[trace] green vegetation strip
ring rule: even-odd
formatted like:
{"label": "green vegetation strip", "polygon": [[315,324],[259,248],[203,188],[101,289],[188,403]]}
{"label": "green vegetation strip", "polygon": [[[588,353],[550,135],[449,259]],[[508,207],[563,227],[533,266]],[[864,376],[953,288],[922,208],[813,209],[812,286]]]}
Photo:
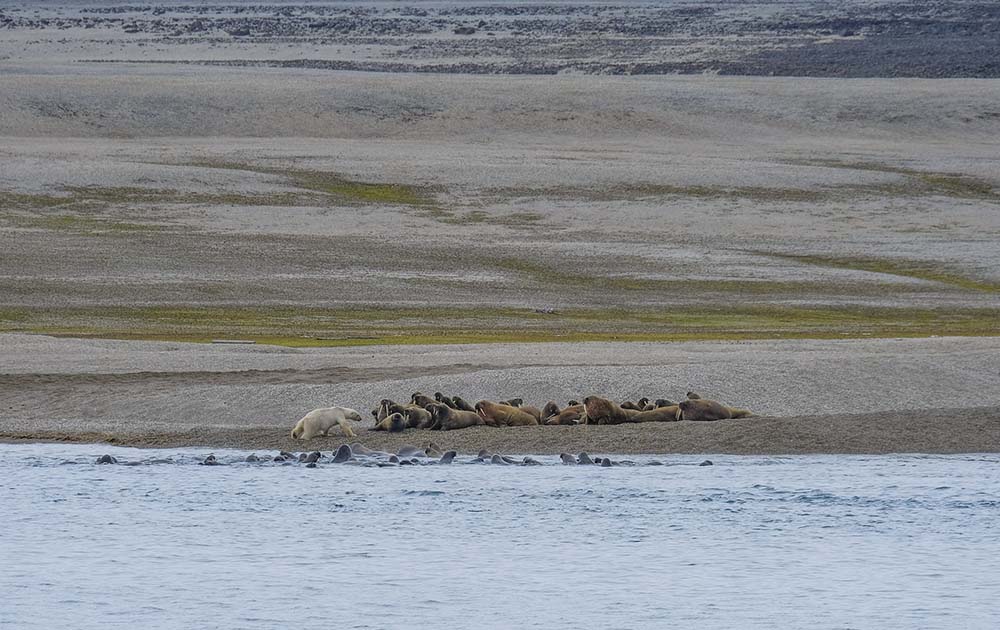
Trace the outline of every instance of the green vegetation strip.
{"label": "green vegetation strip", "polygon": [[932,261],[918,261],[903,259],[885,259],[854,257],[838,257],[811,255],[780,254],[757,251],[752,253],[813,265],[886,274],[942,283],[966,290],[994,293],[1000,292],[1000,283],[967,277],[951,271]]}
{"label": "green vegetation strip", "polygon": [[578,309],[546,313],[510,308],[397,309],[357,308],[334,309],[169,307],[122,308],[0,309],[0,331],[87,337],[205,342],[215,339],[241,339],[292,347],[409,344],[570,341],[653,341],[809,338],[914,337],[938,335],[975,336],[1000,336],[1000,309],[807,308],[773,305],[727,308],[700,306],[654,310]]}

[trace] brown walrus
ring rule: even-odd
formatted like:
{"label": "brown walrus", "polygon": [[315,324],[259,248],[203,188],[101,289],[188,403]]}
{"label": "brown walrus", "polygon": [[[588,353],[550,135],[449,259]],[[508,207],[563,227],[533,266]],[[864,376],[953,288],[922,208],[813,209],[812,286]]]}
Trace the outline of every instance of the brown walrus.
{"label": "brown walrus", "polygon": [[630,422],[630,418],[639,411],[627,410],[610,400],[596,396],[589,396],[584,399],[584,404],[588,420],[587,424],[620,424]]}
{"label": "brown walrus", "polygon": [[726,419],[747,417],[753,414],[748,410],[728,407],[716,401],[705,399],[693,399],[680,402],[678,406],[682,419],[688,421],[712,421]]}
{"label": "brown walrus", "polygon": [[587,416],[584,405],[577,404],[566,408],[562,410],[557,414],[546,419],[544,424],[551,426],[558,425],[570,425],[585,424],[587,421]]}
{"label": "brown walrus", "polygon": [[645,405],[640,405],[636,403],[629,401],[624,401],[618,405],[623,409],[638,411],[642,411]]}
{"label": "brown walrus", "polygon": [[426,409],[427,406],[436,402],[434,399],[419,392],[415,392],[411,397],[411,404],[414,404]]}
{"label": "brown walrus", "polygon": [[401,432],[407,428],[407,423],[402,414],[398,413],[393,413],[375,425],[371,430],[376,431]]}
{"label": "brown walrus", "polygon": [[462,398],[458,396],[452,397],[453,407],[454,408],[461,410],[474,412],[475,410],[473,406]]}
{"label": "brown walrus", "polygon": [[533,426],[539,424],[538,419],[534,416],[520,409],[509,405],[495,403],[484,400],[476,404],[476,410],[481,417],[486,421],[491,420],[499,426]]}
{"label": "brown walrus", "polygon": [[471,427],[478,425],[486,424],[485,420],[477,413],[461,410],[452,409],[441,403],[431,403],[426,409],[431,413],[433,420],[433,425],[431,428],[443,430],[453,430]]}
{"label": "brown walrus", "polygon": [[542,417],[542,411],[536,407],[531,405],[524,405],[519,408],[520,410],[533,416],[540,424]]}
{"label": "brown walrus", "polygon": [[671,422],[681,420],[680,416],[679,407],[675,405],[674,406],[660,407],[645,411],[639,412],[631,416],[628,421],[637,423],[646,422]]}
{"label": "brown walrus", "polygon": [[408,428],[425,429],[429,429],[433,424],[433,419],[431,413],[425,409],[415,405],[409,405],[403,408],[402,414],[406,420]]}
{"label": "brown walrus", "polygon": [[686,395],[688,399],[694,400],[698,400],[702,398],[698,393],[690,391],[688,391]]}
{"label": "brown walrus", "polygon": [[436,401],[444,404],[452,408],[456,408],[452,398],[444,395],[440,392],[435,392],[434,397]]}
{"label": "brown walrus", "polygon": [[558,415],[561,411],[557,403],[553,401],[548,401],[544,406],[542,410],[541,416],[542,420],[546,420],[554,416]]}

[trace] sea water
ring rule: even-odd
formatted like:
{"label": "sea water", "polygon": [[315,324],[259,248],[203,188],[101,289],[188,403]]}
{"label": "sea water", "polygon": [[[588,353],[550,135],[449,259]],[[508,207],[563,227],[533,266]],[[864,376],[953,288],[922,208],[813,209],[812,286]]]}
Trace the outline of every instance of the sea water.
{"label": "sea water", "polygon": [[[198,466],[209,451],[122,449],[90,445],[0,445],[0,628],[430,628],[1000,628],[1000,459],[997,455],[736,457],[710,456],[714,466],[696,466],[704,457],[658,456],[665,466],[644,466],[652,457],[630,456],[637,466],[561,466],[556,458],[537,458],[550,465],[529,467],[468,464],[374,468],[322,463],[317,467],[242,462],[247,453],[215,450],[223,466]],[[104,452],[116,456],[119,465],[95,465]]]}

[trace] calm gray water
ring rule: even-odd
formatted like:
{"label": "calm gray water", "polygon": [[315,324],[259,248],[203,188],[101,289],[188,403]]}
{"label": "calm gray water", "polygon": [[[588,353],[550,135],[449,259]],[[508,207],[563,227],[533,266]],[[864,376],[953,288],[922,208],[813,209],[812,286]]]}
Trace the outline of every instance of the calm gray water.
{"label": "calm gray water", "polygon": [[[712,457],[716,466],[598,467],[466,465],[384,468],[236,463],[217,467],[197,466],[208,451],[149,451],[86,445],[0,445],[0,626],[7,628],[404,628],[420,626],[502,628],[585,626],[593,628],[1000,628],[1000,456],[766,457]],[[93,464],[105,451],[124,461],[172,460],[135,466]],[[234,462],[247,454],[215,450],[221,461]],[[664,457],[669,463],[694,464],[701,457]]]}

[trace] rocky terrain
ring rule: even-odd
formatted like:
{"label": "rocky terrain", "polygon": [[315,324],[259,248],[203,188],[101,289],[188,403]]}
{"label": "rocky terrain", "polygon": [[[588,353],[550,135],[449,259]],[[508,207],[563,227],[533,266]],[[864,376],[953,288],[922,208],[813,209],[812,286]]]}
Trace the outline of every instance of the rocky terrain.
{"label": "rocky terrain", "polygon": [[1000,77],[1000,8],[995,2],[974,0],[921,2],[865,0],[824,1],[684,2],[669,0],[658,2],[506,3],[406,2],[254,3],[132,2],[125,4],[66,0],[54,3],[16,3],[0,9],[0,62],[33,63],[42,48],[66,62],[125,62],[409,72],[508,74],[701,74],[830,77]]}

